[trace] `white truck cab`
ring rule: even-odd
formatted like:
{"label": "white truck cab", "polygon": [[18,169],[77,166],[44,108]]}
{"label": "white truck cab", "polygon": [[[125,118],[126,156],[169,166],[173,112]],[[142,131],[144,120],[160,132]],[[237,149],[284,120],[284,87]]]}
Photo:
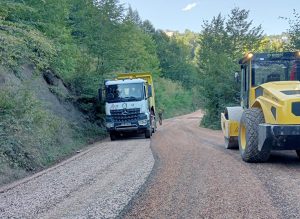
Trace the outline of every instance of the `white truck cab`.
{"label": "white truck cab", "polygon": [[131,132],[144,133],[146,138],[150,138],[153,130],[152,129],[151,121],[153,114],[151,110],[150,103],[150,98],[152,95],[151,86],[149,86],[146,80],[139,78],[135,78],[133,79],[111,80],[105,82],[105,102],[106,124],[107,131],[110,133],[111,140],[115,140],[119,134],[127,132]]}

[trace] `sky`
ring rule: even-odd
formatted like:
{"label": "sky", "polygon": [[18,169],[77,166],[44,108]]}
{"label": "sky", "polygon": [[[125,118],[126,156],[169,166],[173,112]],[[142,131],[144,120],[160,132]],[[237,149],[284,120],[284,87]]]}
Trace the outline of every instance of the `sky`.
{"label": "sky", "polygon": [[191,30],[195,32],[200,32],[202,28],[203,20],[211,20],[213,16],[217,16],[220,12],[223,16],[227,16],[234,7],[250,10],[250,19],[253,20],[254,25],[262,25],[265,34],[271,35],[280,34],[288,29],[288,22],[278,17],[287,17],[292,18],[293,8],[300,13],[300,0],[239,0],[120,0],[120,2],[125,4],[125,6],[131,5],[132,8],[137,10],[143,20],[150,20],[156,29],[170,30],[183,32],[187,29]]}

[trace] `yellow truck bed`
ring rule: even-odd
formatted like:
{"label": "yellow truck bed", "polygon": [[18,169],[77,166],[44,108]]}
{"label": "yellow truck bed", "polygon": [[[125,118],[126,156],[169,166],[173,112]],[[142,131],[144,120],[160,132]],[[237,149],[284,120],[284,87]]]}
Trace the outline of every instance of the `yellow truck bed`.
{"label": "yellow truck bed", "polygon": [[119,80],[126,79],[134,79],[138,78],[143,79],[152,87],[152,97],[150,97],[150,106],[153,107],[155,112],[155,98],[154,85],[152,77],[152,74],[149,72],[141,72],[137,73],[121,73],[117,75],[117,79]]}

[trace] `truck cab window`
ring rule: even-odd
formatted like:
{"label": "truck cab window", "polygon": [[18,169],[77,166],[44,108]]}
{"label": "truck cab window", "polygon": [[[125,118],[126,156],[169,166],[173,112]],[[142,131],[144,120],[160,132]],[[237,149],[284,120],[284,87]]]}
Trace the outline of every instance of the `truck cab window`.
{"label": "truck cab window", "polygon": [[143,84],[141,83],[129,83],[127,84],[122,84],[112,85],[108,85],[106,88],[106,97],[108,102],[114,102],[135,101],[139,101],[143,99],[144,99],[144,95]]}

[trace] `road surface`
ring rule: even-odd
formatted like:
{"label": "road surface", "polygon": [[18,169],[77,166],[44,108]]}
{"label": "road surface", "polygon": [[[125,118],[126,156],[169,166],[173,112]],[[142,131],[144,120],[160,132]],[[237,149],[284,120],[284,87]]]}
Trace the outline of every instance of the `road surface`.
{"label": "road surface", "polygon": [[100,143],[72,158],[52,168],[34,176],[0,189],[0,218],[116,218],[262,218],[300,218],[300,162],[296,156],[295,152],[273,152],[270,161],[264,164],[249,164],[242,161],[238,150],[226,150],[223,146],[223,138],[221,132],[200,128],[199,123],[202,115],[200,111],[195,113],[165,121],[151,140],[151,150],[149,140],[139,139],[132,139]]}
{"label": "road surface", "polygon": [[273,152],[269,162],[264,164],[250,164],[242,162],[238,150],[226,150],[223,146],[223,138],[220,131],[213,131],[199,127],[201,112],[196,113],[177,118],[164,121],[163,125],[152,139],[151,145],[156,161],[153,172],[147,182],[137,195],[123,211],[119,218],[249,218],[300,218],[300,163],[294,152]]}
{"label": "road surface", "polygon": [[51,218],[55,219],[68,218],[72,219],[83,218],[113,218],[118,215],[145,182],[153,167],[154,161],[150,148],[150,140],[138,139],[134,140],[127,140],[112,142],[106,142],[97,144],[86,151],[52,168],[24,180],[0,189],[0,219],[12,218],[16,219]]}

